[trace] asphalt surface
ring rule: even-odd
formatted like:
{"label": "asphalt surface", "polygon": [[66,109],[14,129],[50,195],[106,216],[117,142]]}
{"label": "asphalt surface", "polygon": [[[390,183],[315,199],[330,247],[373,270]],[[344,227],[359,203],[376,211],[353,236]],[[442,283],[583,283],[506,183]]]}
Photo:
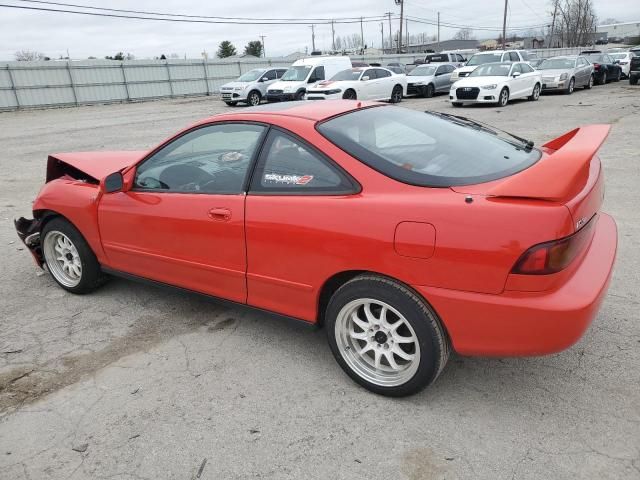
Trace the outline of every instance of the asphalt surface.
{"label": "asphalt surface", "polygon": [[584,123],[611,123],[614,129],[601,151],[606,177],[605,210],[614,216],[619,226],[618,260],[609,293],[594,324],[578,344],[559,355],[524,359],[488,359],[453,356],[439,380],[430,389],[407,399],[390,399],[372,394],[352,383],[333,360],[323,331],[310,330],[257,313],[226,307],[192,296],[116,279],[89,297],[67,294],[36,268],[14,232],[12,218],[29,213],[31,203],[43,181],[48,152],[148,148],[194,120],[229,109],[216,98],[177,99],[145,103],[0,113],[0,466],[0,479],[256,479],[640,479],[640,470],[640,188],[640,89],[623,82],[566,95],[545,95],[537,102],[518,101],[505,107],[451,108],[444,97],[404,100],[400,106],[466,114],[541,143]]}

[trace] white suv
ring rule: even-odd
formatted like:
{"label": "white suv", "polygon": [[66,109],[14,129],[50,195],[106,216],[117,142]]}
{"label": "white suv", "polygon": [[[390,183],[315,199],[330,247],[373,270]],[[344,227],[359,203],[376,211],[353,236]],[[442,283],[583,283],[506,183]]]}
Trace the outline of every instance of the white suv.
{"label": "white suv", "polygon": [[455,70],[450,78],[455,81],[460,78],[466,77],[478,66],[487,63],[510,62],[528,62],[529,56],[527,52],[523,50],[495,50],[476,53],[469,59],[465,65]]}

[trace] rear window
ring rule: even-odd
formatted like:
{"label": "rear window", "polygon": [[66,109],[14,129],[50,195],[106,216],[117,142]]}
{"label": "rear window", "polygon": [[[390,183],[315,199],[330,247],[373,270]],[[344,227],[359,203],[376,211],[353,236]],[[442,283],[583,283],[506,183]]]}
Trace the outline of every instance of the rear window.
{"label": "rear window", "polygon": [[317,126],[319,132],[329,140],[347,153],[387,176],[407,184],[432,187],[446,187],[486,182],[511,175],[529,167],[540,159],[540,151],[535,149],[527,151],[521,144],[506,139],[483,128],[474,127],[454,120],[444,119],[434,114],[390,106],[360,109],[328,120]]}
{"label": "rear window", "polygon": [[436,63],[440,62],[441,63],[445,63],[449,61],[448,56],[445,54],[433,54],[431,55],[427,55],[425,59],[426,63]]}
{"label": "rear window", "polygon": [[476,54],[471,57],[466,66],[475,66],[487,63],[500,62],[502,58],[502,53],[484,53],[482,54]]}

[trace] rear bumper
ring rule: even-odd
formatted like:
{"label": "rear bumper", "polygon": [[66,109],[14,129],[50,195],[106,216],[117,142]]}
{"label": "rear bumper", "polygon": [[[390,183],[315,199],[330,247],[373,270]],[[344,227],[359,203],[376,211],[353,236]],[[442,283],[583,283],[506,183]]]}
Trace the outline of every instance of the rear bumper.
{"label": "rear bumper", "polygon": [[579,340],[592,322],[606,294],[612,273],[617,247],[617,230],[614,220],[606,214],[600,214],[592,242],[580,265],[569,279],[557,290],[542,292],[522,292],[508,291],[495,295],[450,290],[431,287],[415,287],[431,304],[439,314],[448,332],[455,350],[462,355],[495,356],[534,356],[554,353],[568,348]]}
{"label": "rear bumper", "polygon": [[30,251],[36,263],[41,268],[43,264],[43,256],[40,241],[40,220],[32,220],[21,217],[13,221],[16,231],[20,239]]}

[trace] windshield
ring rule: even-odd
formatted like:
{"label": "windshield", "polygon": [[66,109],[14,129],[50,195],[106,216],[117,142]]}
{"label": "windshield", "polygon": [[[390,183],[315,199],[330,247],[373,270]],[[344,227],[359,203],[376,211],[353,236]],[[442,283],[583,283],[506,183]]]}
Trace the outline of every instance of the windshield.
{"label": "windshield", "polygon": [[417,67],[408,74],[410,76],[433,76],[435,73],[437,67],[433,66],[421,66]]}
{"label": "windshield", "polygon": [[357,81],[360,77],[362,70],[350,69],[339,72],[329,80],[331,81]]}
{"label": "windshield", "polygon": [[493,63],[491,64],[481,65],[472,72],[469,76],[477,77],[484,76],[508,76],[509,72],[511,68],[511,64],[507,63]]}
{"label": "windshield", "polygon": [[340,148],[359,160],[387,176],[404,183],[421,186],[446,187],[486,182],[512,175],[530,166],[540,159],[540,151],[501,136],[489,128],[476,126],[471,122],[444,118],[436,113],[425,113],[400,107],[382,106],[361,109],[327,120],[317,127],[320,133]]}
{"label": "windshield", "polygon": [[466,65],[471,66],[481,65],[487,63],[496,62],[500,62],[502,58],[502,53],[484,53],[482,54],[474,54],[469,60]]}
{"label": "windshield", "polygon": [[590,62],[594,63],[595,62],[602,62],[603,60],[603,55],[599,54],[589,54],[591,55],[586,55]]}
{"label": "windshield", "polygon": [[304,81],[308,75],[309,71],[311,70],[312,66],[293,66],[286,71],[281,78],[282,81]]}
{"label": "windshield", "polygon": [[616,53],[612,54],[608,54],[615,60],[626,59],[627,57],[627,53]]}
{"label": "windshield", "polygon": [[426,63],[429,63],[448,62],[448,56],[445,54],[433,54],[429,55],[426,55],[425,60]]}
{"label": "windshield", "polygon": [[540,64],[539,68],[540,70],[561,69],[572,69],[575,65],[575,61],[572,59],[546,59]]}
{"label": "windshield", "polygon": [[255,69],[247,72],[240,76],[237,81],[242,82],[250,82],[254,81],[258,79],[262,76],[265,71],[266,70],[260,69]]}

